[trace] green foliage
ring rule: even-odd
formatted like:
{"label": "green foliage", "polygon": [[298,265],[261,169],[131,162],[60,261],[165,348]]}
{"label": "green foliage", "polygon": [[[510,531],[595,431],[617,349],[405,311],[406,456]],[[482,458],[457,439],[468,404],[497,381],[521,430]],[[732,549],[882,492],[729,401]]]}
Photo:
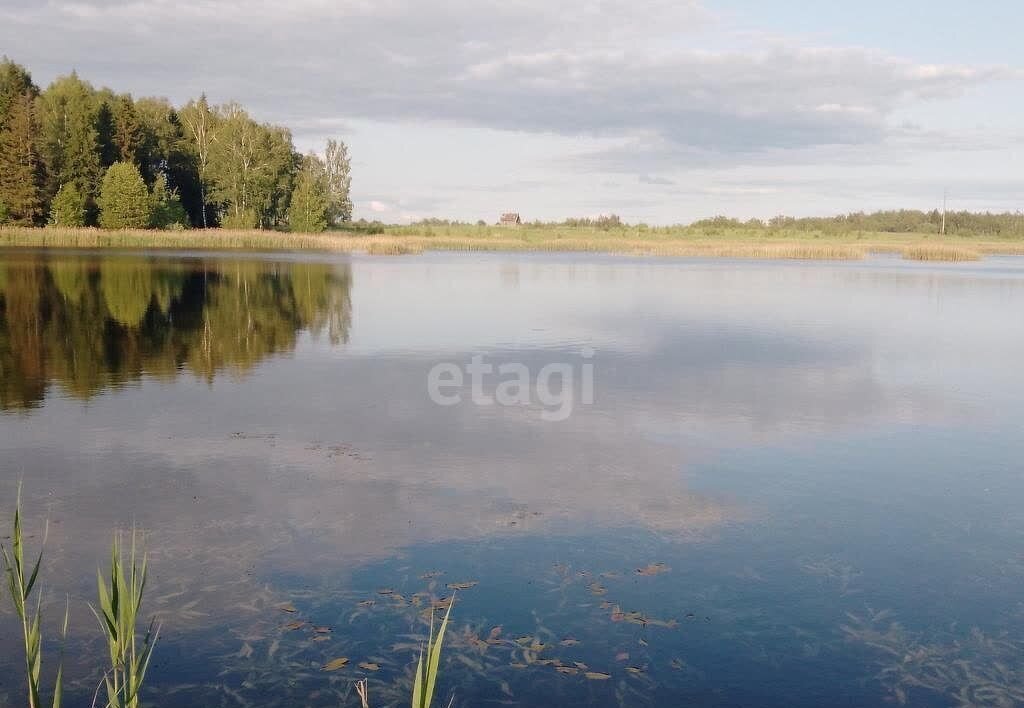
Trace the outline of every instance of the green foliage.
{"label": "green foliage", "polygon": [[12,99],[8,105],[6,119],[0,127],[0,198],[6,206],[9,220],[21,225],[33,225],[40,222],[43,214],[43,164],[37,149],[36,136],[38,129],[32,92],[27,90],[22,94]]}
{"label": "green foliage", "polygon": [[104,677],[109,708],[138,708],[141,704],[139,696],[160,629],[152,619],[140,643],[137,626],[147,579],[147,559],[144,553],[140,562],[137,555],[136,535],[133,529],[130,550],[126,559],[121,547],[120,535],[115,535],[112,547],[108,586],[101,571],[97,570],[98,608],[90,606],[99,623],[108,647],[111,665]]}
{"label": "green foliage", "polygon": [[[217,115],[216,140],[210,145],[208,171],[211,198],[222,206],[221,224],[235,228],[271,227],[283,222],[287,200],[291,192],[291,182],[295,163],[290,134],[285,128],[255,122],[240,105],[232,103],[218,108]],[[254,214],[256,223],[251,223]]]}
{"label": "green foliage", "polygon": [[184,227],[188,225],[188,216],[178,196],[177,191],[169,188],[167,182],[167,178],[161,173],[156,179],[153,186],[151,202],[150,224],[153,228],[166,229],[178,227]]}
{"label": "green foliage", "polygon": [[193,215],[194,223],[206,228],[210,225],[207,206],[208,202],[207,195],[212,178],[210,164],[212,147],[217,135],[220,124],[219,116],[209,105],[204,94],[196,101],[191,101],[182,108],[178,115],[180,120],[183,136],[182,143],[191,158],[191,162],[194,166],[201,210],[197,221]]}
{"label": "green foliage", "polygon": [[[10,551],[0,543],[9,592],[17,617],[21,623],[25,658],[29,708],[41,708],[41,676],[43,643],[41,625],[42,621],[41,600],[37,599],[34,610],[30,603],[32,592],[36,587],[43,555],[41,550],[31,566],[26,565],[23,532],[21,520],[21,485],[19,484],[15,507]],[[62,700],[63,678],[63,655],[56,674],[52,704],[53,708],[59,708]],[[66,637],[69,613],[66,606],[62,634]]]}
{"label": "green foliage", "polygon": [[122,162],[116,162],[108,169],[103,179],[101,191],[98,201],[100,212],[99,222],[101,227],[109,229],[147,228],[150,222],[151,198],[138,168],[133,164]]}
{"label": "green foliage", "polygon": [[[154,226],[165,228],[224,225],[234,228],[283,228],[294,220],[305,230],[320,231],[319,218],[290,213],[289,207],[303,159],[295,153],[290,132],[283,127],[255,121],[238,103],[211,106],[204,96],[176,110],[166,99],[140,98],[93,86],[73,73],[54,80],[41,94],[24,68],[4,58],[0,63],[0,128],[11,122],[12,107],[26,95],[33,107],[16,127],[18,136],[0,148],[0,177],[7,176],[7,193],[0,191],[0,198],[6,204],[8,219],[22,225],[40,225],[45,214],[57,214],[49,221],[63,225],[96,225],[106,172],[117,163],[135,164],[147,188],[166,191],[166,199],[158,195]],[[322,166],[327,186],[327,225],[347,223],[352,217],[350,162],[345,143],[329,141]],[[67,204],[54,205],[59,192],[70,184],[84,198],[83,221],[68,214]],[[298,193],[307,195],[307,213],[319,199],[320,184],[311,190],[308,181]],[[109,212],[102,226],[113,226]],[[138,225],[137,208],[129,224]],[[165,181],[162,189],[157,182],[162,175]],[[118,228],[127,223],[117,218]]]}
{"label": "green foliage", "polygon": [[334,225],[351,222],[352,218],[353,207],[350,196],[351,176],[351,164],[346,143],[329,139],[325,152],[324,167],[329,201],[327,218],[329,224]]}
{"label": "green foliage", "polygon": [[97,126],[100,105],[93,87],[73,73],[69,76],[58,78],[41,94],[38,101],[40,126],[39,135],[40,150],[47,173],[47,195],[52,197],[62,185],[72,183],[90,202],[98,194],[102,172],[99,133]]}
{"label": "green foliage", "polygon": [[86,222],[86,213],[87,205],[85,197],[72,182],[61,186],[51,203],[49,221],[50,225],[76,228],[84,226]]}
{"label": "green foliage", "polygon": [[4,225],[10,223],[10,214],[9,210],[4,202],[0,198],[0,225]]}
{"label": "green foliage", "polygon": [[289,226],[291,231],[296,232],[318,233],[324,231],[328,224],[329,198],[329,183],[324,163],[314,153],[305,157],[300,171],[296,178],[289,209]]}
{"label": "green foliage", "polygon": [[12,103],[26,93],[30,93],[34,99],[39,91],[34,84],[28,71],[23,67],[5,57],[1,57],[0,62],[0,127],[2,127]]}
{"label": "green foliage", "polygon": [[124,95],[119,97],[111,108],[113,120],[112,142],[116,149],[118,161],[138,164],[142,155],[144,137],[141,123],[133,101],[130,95]]}
{"label": "green foliage", "polygon": [[432,704],[436,682],[438,675],[443,642],[454,600],[453,596],[435,639],[433,625],[434,617],[432,611],[429,636],[425,651],[421,651],[418,662],[414,680],[411,704],[413,708],[429,708]]}
{"label": "green foliage", "polygon": [[257,228],[259,224],[259,217],[255,210],[248,209],[239,211],[233,210],[225,214],[221,218],[221,227],[228,229],[232,229],[249,230]]}

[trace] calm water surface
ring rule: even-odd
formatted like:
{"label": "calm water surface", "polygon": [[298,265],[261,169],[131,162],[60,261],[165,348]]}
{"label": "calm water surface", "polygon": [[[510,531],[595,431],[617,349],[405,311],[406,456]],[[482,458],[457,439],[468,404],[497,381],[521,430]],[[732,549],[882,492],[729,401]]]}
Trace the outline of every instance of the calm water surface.
{"label": "calm water surface", "polygon": [[[429,605],[459,589],[439,692],[459,706],[720,706],[1011,705],[1024,702],[1024,260],[995,258],[971,265],[925,265],[881,258],[858,263],[738,262],[551,255],[430,255],[397,258],[3,251],[0,258],[0,521],[6,535],[18,479],[23,479],[33,545],[50,522],[44,577],[48,624],[54,626],[66,593],[72,598],[68,705],[89,705],[105,652],[87,605],[113,530],[135,524],[145,532],[153,574],[146,604],[164,623],[146,700],[153,706],[355,706],[351,681],[369,675],[374,705],[403,704]],[[428,371],[439,362],[523,363],[534,375],[546,364],[566,363],[579,373],[586,347],[593,349],[595,400],[559,423],[544,420],[545,405],[479,407],[468,402],[441,408],[427,396]],[[14,617],[5,599],[0,618],[0,706],[23,704]],[[322,672],[321,665],[343,655],[352,662],[339,672]]]}

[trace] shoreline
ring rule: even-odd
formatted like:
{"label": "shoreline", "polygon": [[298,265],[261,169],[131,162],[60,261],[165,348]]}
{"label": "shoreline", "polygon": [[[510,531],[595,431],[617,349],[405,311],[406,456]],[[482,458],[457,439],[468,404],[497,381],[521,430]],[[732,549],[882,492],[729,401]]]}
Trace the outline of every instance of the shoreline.
{"label": "shoreline", "polygon": [[840,234],[791,229],[704,229],[689,227],[668,229],[552,227],[524,227],[456,226],[386,226],[383,233],[360,233],[356,231],[332,231],[318,234],[226,229],[170,231],[144,230],[105,231],[93,228],[70,229],[58,228],[0,227],[0,248],[149,249],[299,251],[408,255],[431,251],[457,251],[602,253],[645,256],[802,260],[860,260],[875,254],[893,254],[909,260],[957,262],[978,260],[991,255],[1024,255],[1024,240],[911,233],[853,232]]}

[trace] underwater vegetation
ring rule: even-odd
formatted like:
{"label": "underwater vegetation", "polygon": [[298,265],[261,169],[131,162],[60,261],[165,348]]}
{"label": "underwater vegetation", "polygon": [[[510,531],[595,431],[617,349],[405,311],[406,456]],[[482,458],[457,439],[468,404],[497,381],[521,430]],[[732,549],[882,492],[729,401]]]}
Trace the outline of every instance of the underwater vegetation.
{"label": "underwater vegetation", "polygon": [[878,678],[900,705],[914,704],[917,691],[932,692],[949,700],[950,704],[965,708],[969,706],[988,706],[1009,707],[1024,704],[1024,671],[1019,660],[1024,654],[1024,643],[1002,634],[993,636],[973,627],[965,636],[956,636],[945,642],[926,641],[920,634],[910,631],[893,619],[890,610],[875,611],[870,609],[862,616],[847,613],[848,620],[841,629],[849,640],[861,643],[880,653]]}

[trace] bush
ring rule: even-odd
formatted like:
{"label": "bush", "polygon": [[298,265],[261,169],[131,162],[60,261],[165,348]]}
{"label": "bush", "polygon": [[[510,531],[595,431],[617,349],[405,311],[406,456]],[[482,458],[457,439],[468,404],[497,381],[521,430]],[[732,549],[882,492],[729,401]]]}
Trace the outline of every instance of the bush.
{"label": "bush", "polygon": [[137,167],[132,163],[117,162],[110,166],[103,178],[98,204],[100,208],[99,225],[107,229],[140,229],[149,227],[151,212],[151,196]]}
{"label": "bush", "polygon": [[4,225],[10,221],[10,216],[9,211],[5,204],[0,200],[0,225]]}
{"label": "bush", "polygon": [[74,227],[83,227],[86,223],[87,202],[85,197],[72,182],[61,186],[51,203],[49,222],[53,226]]}
{"label": "bush", "polygon": [[227,229],[238,229],[247,230],[256,228],[259,220],[257,214],[252,210],[244,210],[237,213],[229,213],[224,215],[220,220],[221,227]]}

